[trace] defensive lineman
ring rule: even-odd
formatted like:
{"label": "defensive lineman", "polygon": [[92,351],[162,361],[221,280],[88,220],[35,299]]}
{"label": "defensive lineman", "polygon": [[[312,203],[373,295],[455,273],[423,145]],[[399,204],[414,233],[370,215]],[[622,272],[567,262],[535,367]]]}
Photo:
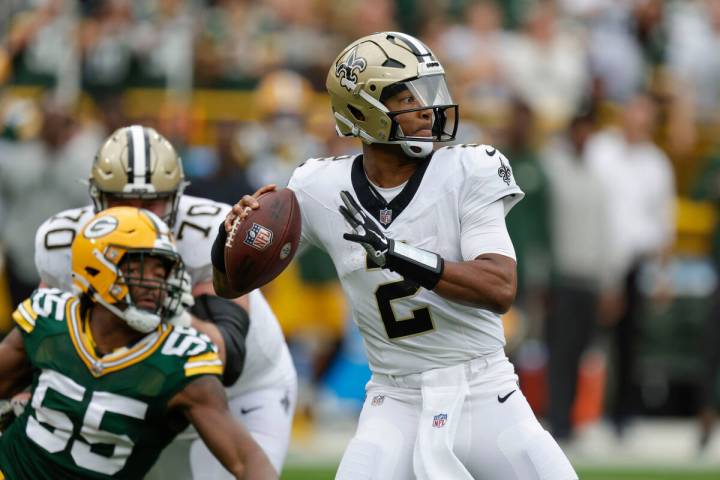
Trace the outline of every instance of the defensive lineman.
{"label": "defensive lineman", "polygon": [[[135,125],[119,129],[110,135],[98,152],[90,174],[90,194],[94,204],[61,212],[44,222],[37,231],[35,241],[35,261],[43,286],[70,289],[70,244],[82,225],[98,211],[120,205],[143,207],[162,217],[173,230],[178,248],[191,282],[178,279],[185,289],[192,287],[192,295],[214,294],[210,258],[211,232],[225,218],[230,206],[206,199],[182,194],[186,184],[181,161],[171,144],[153,129]],[[227,347],[229,355],[227,369],[234,370],[235,381],[228,385],[227,393],[232,414],[242,422],[261,446],[279,473],[287,452],[297,389],[296,373],[277,320],[262,294],[256,290],[238,302],[250,311],[250,323],[246,338],[244,356]],[[226,472],[192,430],[182,433],[165,451],[148,478],[189,479],[192,467],[192,477],[211,480],[229,478]],[[207,333],[212,333],[211,326],[200,324],[195,320],[192,324]],[[217,342],[221,344],[233,344],[232,332]],[[192,296],[185,294],[186,306],[193,303]],[[188,318],[180,308],[178,312]]]}
{"label": "defensive lineman", "polygon": [[[318,246],[330,253],[364,340],[373,374],[357,430],[344,455],[337,474],[337,479],[515,479],[570,480],[578,477],[556,442],[538,423],[518,386],[514,369],[503,352],[504,338],[500,315],[509,309],[516,292],[516,266],[514,250],[503,217],[522,197],[507,159],[491,145],[455,145],[433,151],[433,143],[454,140],[457,126],[457,105],[452,102],[441,64],[420,40],[398,32],[383,32],[361,38],[345,48],[332,65],[326,81],[339,134],[361,138],[363,155],[310,160],[296,170],[289,183],[302,208],[302,240]],[[259,208],[253,196],[244,196],[225,221],[227,230],[236,216],[244,216],[245,207]],[[224,266],[217,247],[223,243],[221,231],[213,250],[213,265],[220,271]],[[215,285],[220,295],[233,295],[219,273]]]}
{"label": "defensive lineman", "polygon": [[0,438],[0,477],[16,480],[101,479],[142,479],[163,448],[191,422],[235,478],[277,479],[277,475],[266,456],[242,425],[231,417],[219,378],[223,371],[216,345],[192,328],[174,326],[166,323],[175,303],[181,302],[181,293],[166,281],[184,268],[166,225],[151,212],[122,206],[99,213],[79,232],[72,245],[72,270],[76,295],[56,289],[39,289],[12,314],[16,326],[0,344],[0,398],[7,398],[32,381],[31,402]]}

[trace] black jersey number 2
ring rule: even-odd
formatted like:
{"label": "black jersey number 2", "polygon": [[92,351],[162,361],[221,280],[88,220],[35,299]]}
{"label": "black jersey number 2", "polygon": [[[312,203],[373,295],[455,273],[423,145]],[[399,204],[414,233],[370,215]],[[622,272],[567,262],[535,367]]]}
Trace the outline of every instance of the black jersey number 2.
{"label": "black jersey number 2", "polygon": [[429,309],[425,307],[414,309],[410,318],[398,319],[394,314],[391,302],[404,298],[410,297],[416,294],[420,287],[416,284],[407,280],[380,285],[375,292],[378,308],[388,336],[391,340],[392,339],[423,333],[432,330],[434,327],[430,315]]}

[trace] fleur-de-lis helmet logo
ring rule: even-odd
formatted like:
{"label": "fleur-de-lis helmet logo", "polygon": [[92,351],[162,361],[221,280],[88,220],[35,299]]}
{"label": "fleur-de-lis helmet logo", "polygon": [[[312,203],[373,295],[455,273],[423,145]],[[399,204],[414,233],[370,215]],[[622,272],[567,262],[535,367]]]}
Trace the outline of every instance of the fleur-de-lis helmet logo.
{"label": "fleur-de-lis helmet logo", "polygon": [[366,59],[357,56],[357,46],[352,49],[344,60],[336,65],[335,73],[338,78],[341,85],[351,92],[355,89],[358,79],[358,74],[366,69],[367,65]]}

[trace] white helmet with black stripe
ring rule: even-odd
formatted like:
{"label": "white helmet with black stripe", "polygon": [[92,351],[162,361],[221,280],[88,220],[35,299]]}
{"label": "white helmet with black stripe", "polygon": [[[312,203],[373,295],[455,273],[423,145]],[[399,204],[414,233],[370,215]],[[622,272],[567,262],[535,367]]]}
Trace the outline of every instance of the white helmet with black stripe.
{"label": "white helmet with black stripe", "polygon": [[188,183],[185,179],[181,161],[171,143],[152,128],[135,125],[121,128],[112,133],[100,148],[94,160],[89,180],[90,192],[96,212],[104,210],[111,206],[109,200],[114,199],[120,201],[131,199],[151,200],[162,199],[167,201],[166,211],[162,216],[166,223],[172,227],[175,220],[180,197]]}
{"label": "white helmet with black stripe", "polygon": [[[446,83],[444,69],[429,48],[415,37],[399,32],[380,32],[361,38],[347,46],[334,61],[327,76],[326,86],[330,95],[338,133],[343,136],[357,136],[367,143],[379,143],[400,144],[407,155],[415,157],[426,157],[432,150],[433,142],[446,142],[455,139],[458,122],[458,106],[453,102]],[[406,136],[395,119],[397,115],[419,110],[431,110],[433,124],[430,137]],[[404,90],[410,90],[418,106],[407,110],[389,111],[383,101]]]}

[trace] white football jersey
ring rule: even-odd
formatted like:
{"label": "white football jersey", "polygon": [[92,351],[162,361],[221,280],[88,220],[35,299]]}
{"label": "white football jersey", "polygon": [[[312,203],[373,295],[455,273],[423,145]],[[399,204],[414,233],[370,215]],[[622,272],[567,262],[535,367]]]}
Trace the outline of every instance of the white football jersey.
{"label": "white football jersey", "polygon": [[[249,294],[250,306],[250,327],[246,340],[247,355],[241,377],[232,388],[241,391],[270,384],[294,376],[294,368],[282,332],[275,316],[259,290],[255,290]],[[173,230],[178,250],[190,275],[193,286],[212,280],[211,248],[219,226],[231,208],[229,205],[198,197],[183,195],[180,200],[177,217]],[[95,215],[92,205],[81,208],[66,210],[46,220],[37,230],[35,240],[35,263],[42,282],[48,286],[72,292],[71,263],[71,243],[82,227]]]}
{"label": "white football jersey", "polygon": [[478,217],[484,208],[499,200],[503,201],[506,214],[524,195],[515,182],[508,160],[492,146],[472,144],[440,148],[429,159],[423,160],[400,194],[387,203],[368,181],[363,168],[361,155],[309,160],[295,171],[288,186],[296,193],[302,212],[302,239],[325,250],[332,258],[358,327],[364,339],[371,369],[375,374],[402,375],[453,365],[500,350],[504,345],[503,329],[499,314],[453,302],[406,280],[398,274],[369,264],[365,250],[360,244],[343,239],[343,233],[351,230],[338,210],[341,204],[340,191],[346,190],[352,193],[367,213],[381,225],[388,237],[440,254],[445,260],[455,262],[471,260],[484,253],[501,252],[502,248],[477,251]]}

